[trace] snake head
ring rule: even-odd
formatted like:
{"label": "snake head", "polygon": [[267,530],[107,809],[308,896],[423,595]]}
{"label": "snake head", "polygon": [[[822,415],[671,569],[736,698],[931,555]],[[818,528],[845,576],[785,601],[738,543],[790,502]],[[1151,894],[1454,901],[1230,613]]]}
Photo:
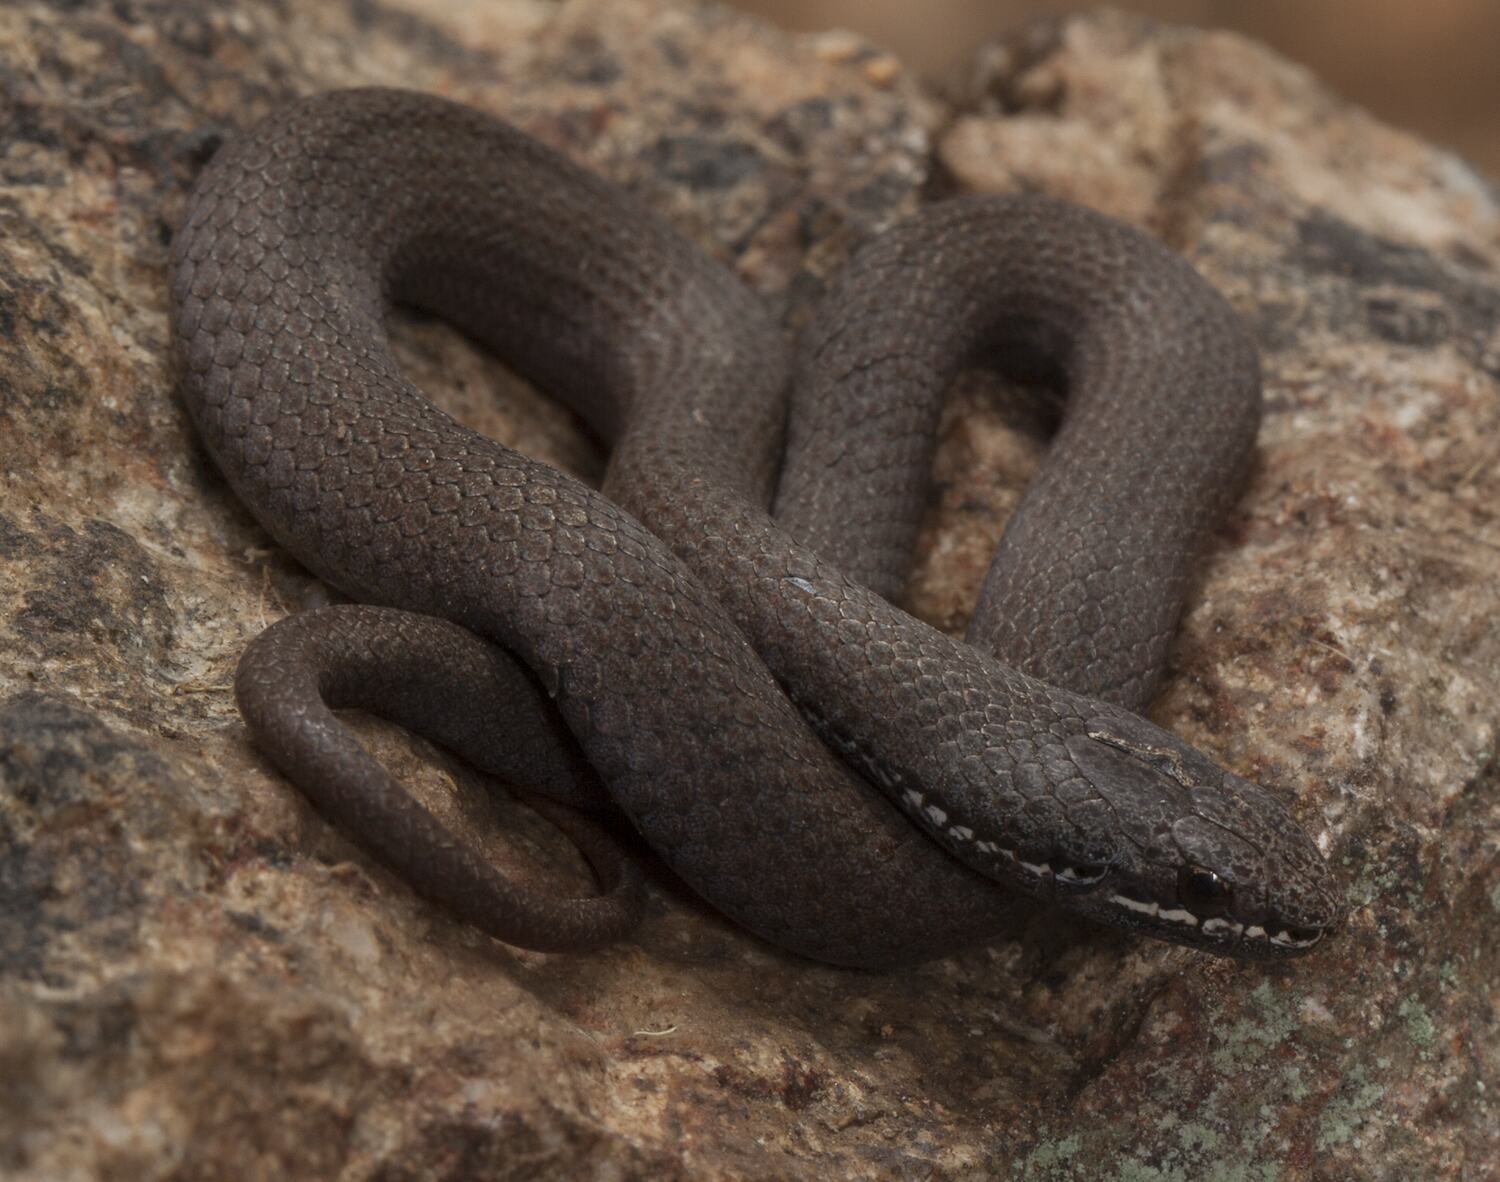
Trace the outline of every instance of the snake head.
{"label": "snake head", "polygon": [[[1342,912],[1326,860],[1280,800],[1265,789],[1228,772],[1174,736],[1126,712],[1110,710],[1087,719],[1064,743],[1069,758],[1084,782],[1077,794],[1089,804],[1101,801],[1108,815],[1108,838],[1101,826],[1098,841],[1113,840],[1105,872],[1074,897],[1058,892],[1064,905],[1109,924],[1230,956],[1265,959],[1306,953],[1339,924]],[[1068,809],[1076,829],[1091,830],[1089,808]]]}

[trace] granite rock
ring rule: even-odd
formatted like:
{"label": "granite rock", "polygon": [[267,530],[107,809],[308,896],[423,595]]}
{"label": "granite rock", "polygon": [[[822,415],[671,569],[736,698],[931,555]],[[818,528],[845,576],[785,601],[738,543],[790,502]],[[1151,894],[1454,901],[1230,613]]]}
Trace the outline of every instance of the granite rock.
{"label": "granite rock", "polygon": [[[918,1178],[1123,1179],[1492,1178],[1500,1157],[1500,737],[1500,190],[1456,158],[1377,122],[1252,42],[1098,13],[1034,25],[982,50],[943,96],[923,90],[892,55],[841,33],[794,39],[721,8],[657,0],[310,3],[22,2],[0,8],[0,991],[0,1176],[19,1179]],[[1152,230],[1191,259],[1255,325],[1264,350],[1268,409],[1253,486],[1205,562],[1156,718],[1242,774],[1285,785],[1348,887],[1348,929],[1312,957],[1250,968],[1045,917],[1009,940],[899,973],[851,973],[799,962],[730,927],[657,869],[640,934],[599,954],[554,957],[499,946],[425,903],[326,825],[249,747],[228,689],[238,652],[263,623],[331,594],[274,549],[210,467],[177,400],[167,349],[165,253],[193,176],[223,138],[294,94],[367,83],[432,90],[503,115],[628,187],[740,272],[795,324],[852,246],[922,202],[956,191],[1034,189],[1074,198]],[[953,396],[910,607],[942,627],[960,628],[1006,514],[1045,444],[1048,409],[1034,395],[975,377]],[[567,416],[442,325],[402,316],[395,326],[402,361],[443,406],[469,423],[589,478],[602,458]],[[436,809],[484,833],[498,861],[563,890],[588,883],[565,842],[419,742],[367,719],[359,729]]]}

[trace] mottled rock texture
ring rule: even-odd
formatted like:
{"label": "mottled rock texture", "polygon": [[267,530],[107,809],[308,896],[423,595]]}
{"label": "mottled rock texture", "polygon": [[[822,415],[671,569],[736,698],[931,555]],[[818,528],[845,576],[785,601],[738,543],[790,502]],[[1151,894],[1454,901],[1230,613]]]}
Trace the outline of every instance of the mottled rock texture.
{"label": "mottled rock texture", "polygon": [[[646,0],[562,4],[84,2],[0,7],[0,1177],[21,1179],[918,1178],[1125,1179],[1492,1178],[1500,1160],[1500,628],[1500,192],[1462,163],[1339,103],[1306,74],[1243,40],[1095,16],[1032,27],[986,50],[944,101],[923,94],[891,56],[841,35],[795,41],[720,9]],[[732,929],[659,873],[640,935],[599,955],[547,957],[494,944],[426,904],[337,835],[249,749],[227,688],[238,652],[263,622],[328,595],[270,546],[206,462],[176,398],[166,348],[164,257],[189,183],[221,138],[294,94],[362,83],[438,91],[502,114],[623,183],[740,271],[795,321],[854,243],[923,201],[955,190],[1031,188],[1068,196],[1145,226],[1188,255],[1259,328],[1269,404],[1254,484],[1207,562],[1156,717],[1242,774],[1295,786],[1298,810],[1348,884],[1349,929],[1313,957],[1275,969],[1244,967],[1043,918],[1019,939],[897,974],[837,972],[787,958]],[[1033,396],[971,381],[955,396],[911,606],[942,626],[960,626],[999,528],[1043,442],[1047,416]],[[600,459],[566,417],[441,326],[401,318],[398,341],[411,372],[453,414],[587,476]],[[435,806],[489,834],[498,859],[573,890],[587,881],[561,841],[519,807],[501,804],[498,827],[475,778],[387,727],[361,728]]]}

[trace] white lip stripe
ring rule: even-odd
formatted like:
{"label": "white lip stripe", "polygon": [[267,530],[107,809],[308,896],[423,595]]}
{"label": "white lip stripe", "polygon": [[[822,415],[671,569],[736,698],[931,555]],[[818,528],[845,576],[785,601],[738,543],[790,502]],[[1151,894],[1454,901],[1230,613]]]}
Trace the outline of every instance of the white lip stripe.
{"label": "white lip stripe", "polygon": [[1117,894],[1110,897],[1111,901],[1119,905],[1140,913],[1156,917],[1159,911],[1159,905],[1154,902],[1144,902]]}
{"label": "white lip stripe", "polygon": [[1283,930],[1271,938],[1271,943],[1284,947],[1295,948],[1301,948],[1310,947],[1320,941],[1322,937],[1321,931],[1305,941],[1293,938],[1287,931]]}
{"label": "white lip stripe", "polygon": [[[1249,939],[1266,940],[1269,934],[1262,925],[1247,925],[1221,917],[1212,917],[1201,920],[1185,907],[1167,908],[1156,902],[1137,900],[1121,894],[1114,894],[1109,898],[1112,903],[1143,915],[1187,927],[1200,927],[1205,935],[1243,936]],[[1002,855],[1036,877],[1053,877],[1062,882],[1073,883],[1097,881],[1104,876],[1086,878],[1067,866],[1059,873],[1046,863],[1023,862],[1014,852],[987,841],[975,841],[975,847],[980,853]],[[1322,940],[1322,932],[1306,940],[1295,939],[1284,929],[1269,937],[1269,942],[1279,947],[1292,948],[1308,948]],[[954,836],[964,840],[972,839],[972,830],[957,826],[949,831]],[[947,816],[933,805],[924,810],[940,825]],[[916,792],[908,792],[908,799],[919,808],[921,797]]]}
{"label": "white lip stripe", "polygon": [[[1184,908],[1165,909],[1158,903],[1138,900],[1115,893],[1109,901],[1125,908],[1155,918],[1189,926],[1200,926],[1200,920]],[[1254,940],[1267,940],[1268,934],[1263,925],[1247,925],[1221,917],[1211,917],[1201,921],[1201,930],[1206,935],[1244,936]],[[1321,931],[1306,940],[1293,939],[1288,930],[1282,929],[1268,939],[1270,943],[1283,948],[1307,948],[1316,944],[1324,937]]]}

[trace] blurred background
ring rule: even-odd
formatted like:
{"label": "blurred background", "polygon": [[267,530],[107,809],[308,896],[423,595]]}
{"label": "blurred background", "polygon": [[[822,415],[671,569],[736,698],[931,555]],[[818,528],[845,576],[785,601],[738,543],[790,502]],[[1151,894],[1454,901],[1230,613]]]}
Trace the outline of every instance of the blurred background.
{"label": "blurred background", "polygon": [[[1493,177],[1500,177],[1500,0],[1116,0],[1114,7],[1165,20],[1241,31],[1311,68],[1340,93],[1388,121],[1455,149]],[[889,49],[923,76],[938,77],[983,41],[1032,17],[1088,7],[1060,0],[735,0],[738,6],[794,30],[851,29]]]}

